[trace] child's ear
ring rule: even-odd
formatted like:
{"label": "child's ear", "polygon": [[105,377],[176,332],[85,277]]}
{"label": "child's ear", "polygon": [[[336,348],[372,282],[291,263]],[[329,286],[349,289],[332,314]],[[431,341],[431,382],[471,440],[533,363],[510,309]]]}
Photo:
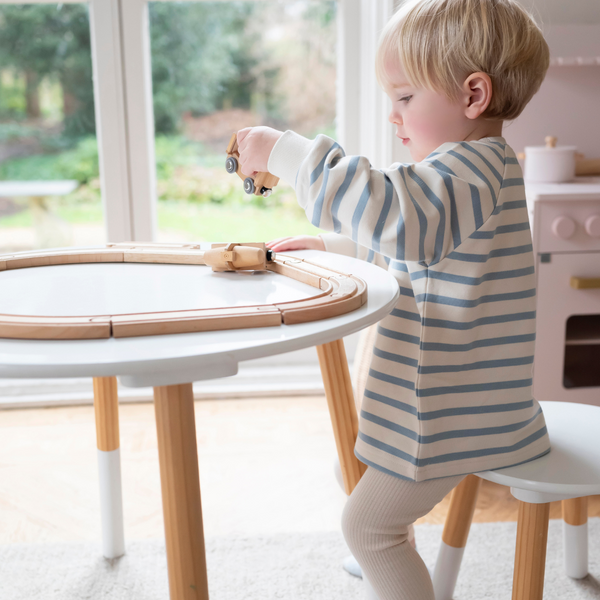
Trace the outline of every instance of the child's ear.
{"label": "child's ear", "polygon": [[486,110],[490,103],[492,98],[492,82],[490,77],[485,73],[479,71],[468,76],[463,85],[463,92],[465,100],[465,116],[470,119],[476,119]]}

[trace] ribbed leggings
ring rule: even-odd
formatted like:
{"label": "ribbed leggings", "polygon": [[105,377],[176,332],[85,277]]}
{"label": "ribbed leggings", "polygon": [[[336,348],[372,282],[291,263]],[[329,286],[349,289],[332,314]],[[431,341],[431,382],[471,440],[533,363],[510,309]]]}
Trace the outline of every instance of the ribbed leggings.
{"label": "ribbed leggings", "polygon": [[463,479],[463,475],[417,482],[400,479],[369,467],[348,499],[342,518],[342,528],[347,544],[360,565],[369,582],[381,600],[435,600],[432,583],[427,568],[418,553],[408,542],[408,526],[429,512]]}

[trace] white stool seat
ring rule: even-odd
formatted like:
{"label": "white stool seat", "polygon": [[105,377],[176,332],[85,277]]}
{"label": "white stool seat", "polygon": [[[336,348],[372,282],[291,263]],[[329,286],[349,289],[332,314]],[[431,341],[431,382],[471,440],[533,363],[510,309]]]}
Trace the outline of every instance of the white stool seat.
{"label": "white stool seat", "polygon": [[513,589],[513,600],[542,600],[550,501],[562,501],[563,525],[564,567],[567,575],[577,579],[586,577],[588,569],[587,496],[600,494],[600,407],[566,402],[540,402],[545,417],[551,445],[551,451],[542,457],[516,466],[469,475],[454,489],[433,578],[436,600],[451,600],[455,587],[476,502],[480,479],[485,479],[511,488],[511,493],[519,502],[519,508]]}
{"label": "white stool seat", "polygon": [[512,495],[523,502],[540,503],[600,494],[600,407],[566,402],[540,402],[546,422],[551,444],[551,451],[541,458],[519,465],[502,469],[477,473],[479,477],[511,488]]}

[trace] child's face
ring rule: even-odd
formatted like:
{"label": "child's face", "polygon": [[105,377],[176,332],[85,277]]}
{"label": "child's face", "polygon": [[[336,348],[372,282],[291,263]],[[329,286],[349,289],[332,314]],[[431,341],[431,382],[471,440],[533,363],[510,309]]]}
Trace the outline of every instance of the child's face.
{"label": "child's face", "polygon": [[421,161],[442,144],[446,142],[463,141],[469,134],[474,122],[466,117],[464,100],[462,97],[455,101],[449,99],[443,94],[423,88],[418,88],[410,84],[401,65],[387,63],[386,70],[389,84],[385,90],[393,105],[388,120],[396,126],[396,135],[410,151],[413,161]]}

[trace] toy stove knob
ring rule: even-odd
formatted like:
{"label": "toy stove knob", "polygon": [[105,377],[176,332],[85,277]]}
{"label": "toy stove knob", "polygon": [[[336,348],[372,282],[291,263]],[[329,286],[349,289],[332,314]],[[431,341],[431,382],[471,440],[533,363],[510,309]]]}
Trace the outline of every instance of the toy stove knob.
{"label": "toy stove knob", "polygon": [[594,214],[587,218],[584,226],[586,231],[589,236],[594,237],[600,237],[600,214]]}
{"label": "toy stove knob", "polygon": [[571,237],[574,233],[576,228],[576,224],[571,218],[564,216],[560,216],[553,220],[551,228],[553,233],[556,237],[562,239],[567,239]]}

